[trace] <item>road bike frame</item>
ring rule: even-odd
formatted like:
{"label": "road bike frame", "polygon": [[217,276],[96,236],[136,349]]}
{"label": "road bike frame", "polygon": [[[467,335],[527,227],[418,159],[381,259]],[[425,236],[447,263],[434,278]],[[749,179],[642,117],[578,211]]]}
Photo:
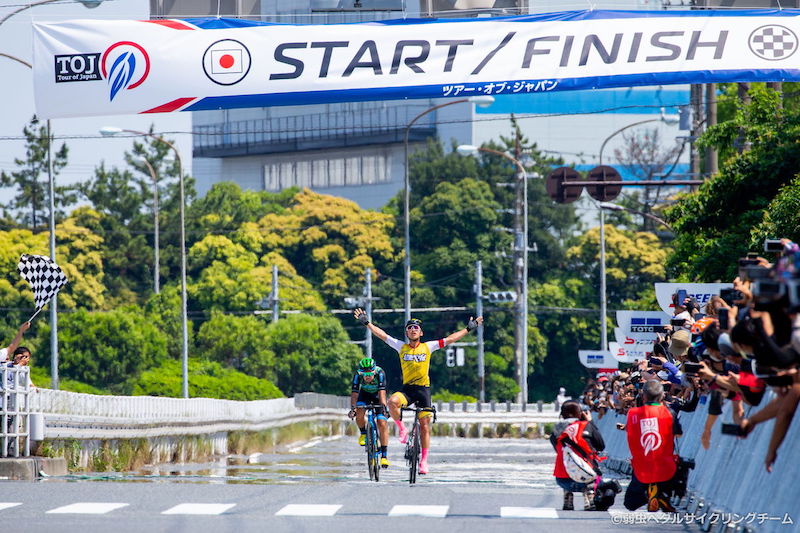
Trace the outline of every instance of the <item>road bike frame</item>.
{"label": "road bike frame", "polygon": [[377,425],[377,416],[376,412],[380,406],[362,404],[356,404],[356,409],[364,409],[366,417],[366,440],[365,449],[367,456],[367,464],[370,480],[379,481],[380,469],[380,460],[381,456],[380,451],[380,442],[379,431]]}
{"label": "road bike frame", "polygon": [[414,412],[414,421],[406,445],[405,458],[409,467],[409,484],[415,484],[421,453],[419,414],[423,412],[429,412],[433,413],[433,422],[436,423],[436,407],[414,408],[405,407],[401,408],[400,419],[402,422],[403,411]]}

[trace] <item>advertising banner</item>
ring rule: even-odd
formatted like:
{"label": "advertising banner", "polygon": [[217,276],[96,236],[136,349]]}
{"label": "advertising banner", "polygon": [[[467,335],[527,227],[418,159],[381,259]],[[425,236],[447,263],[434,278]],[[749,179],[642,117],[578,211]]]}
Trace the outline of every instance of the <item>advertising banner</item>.
{"label": "advertising banner", "polygon": [[800,10],[762,10],[632,11],[578,11],[480,19],[409,19],[350,24],[310,25],[275,24],[236,19],[144,20],[82,20],[34,23],[33,59],[36,112],[40,118],[181,111],[411,98],[465,98],[478,95],[533,94],[567,90],[738,81],[800,81],[797,59]]}
{"label": "advertising banner", "polygon": [[631,349],[625,348],[614,342],[609,342],[609,350],[614,358],[620,363],[629,364],[634,363],[635,361],[647,358],[647,352],[652,351],[649,349],[645,350],[639,347]]}
{"label": "advertising banner", "polygon": [[620,328],[614,328],[615,338],[616,342],[625,349],[633,349],[637,350],[642,349],[652,350],[653,345],[657,339],[657,333],[636,333],[623,330]]}
{"label": "advertising banner", "polygon": [[699,303],[701,313],[705,313],[705,306],[713,295],[719,295],[720,290],[724,288],[732,288],[732,283],[655,283],[655,288],[656,296],[659,306],[665,313],[674,314],[674,306],[672,300],[672,295],[682,289],[687,291],[687,296],[695,299]]}
{"label": "advertising banner", "polygon": [[622,331],[626,331],[634,333],[656,333],[662,326],[670,324],[671,315],[660,311],[639,311],[621,310],[616,312],[616,317],[617,325]]}
{"label": "advertising banner", "polygon": [[617,363],[608,351],[598,350],[579,350],[578,354],[580,362],[587,368],[606,369],[617,368]]}

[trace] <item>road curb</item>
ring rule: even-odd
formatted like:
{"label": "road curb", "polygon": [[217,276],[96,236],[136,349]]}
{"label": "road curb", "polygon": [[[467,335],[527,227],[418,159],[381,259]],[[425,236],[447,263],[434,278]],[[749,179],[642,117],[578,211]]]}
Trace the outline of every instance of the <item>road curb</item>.
{"label": "road curb", "polygon": [[62,476],[67,474],[67,467],[65,458],[26,457],[24,458],[8,458],[0,459],[0,480],[33,480],[47,476]]}

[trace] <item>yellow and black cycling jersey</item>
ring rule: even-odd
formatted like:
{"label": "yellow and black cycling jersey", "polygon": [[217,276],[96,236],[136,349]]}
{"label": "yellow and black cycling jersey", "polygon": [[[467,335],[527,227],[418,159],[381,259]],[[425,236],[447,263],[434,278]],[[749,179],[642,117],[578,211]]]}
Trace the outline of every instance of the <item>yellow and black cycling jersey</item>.
{"label": "yellow and black cycling jersey", "polygon": [[403,384],[407,385],[430,386],[429,370],[431,355],[434,351],[445,346],[444,339],[422,342],[413,348],[408,344],[388,336],[385,342],[398,352],[403,376]]}

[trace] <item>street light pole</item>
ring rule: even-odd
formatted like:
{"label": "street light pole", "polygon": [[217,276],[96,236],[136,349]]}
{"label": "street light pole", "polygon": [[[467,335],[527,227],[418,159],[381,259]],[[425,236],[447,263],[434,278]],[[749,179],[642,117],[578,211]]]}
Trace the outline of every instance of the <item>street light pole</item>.
{"label": "street light pole", "polygon": [[520,161],[506,153],[488,148],[463,145],[457,148],[458,153],[465,155],[474,155],[480,152],[493,154],[505,158],[517,167],[517,178],[522,186],[522,235],[515,241],[515,250],[518,254],[515,263],[515,270],[517,270],[517,296],[516,309],[517,317],[515,331],[515,357],[517,368],[517,379],[520,390],[518,399],[524,410],[528,400],[527,372],[528,362],[528,254],[528,211],[527,188],[527,172]]}
{"label": "street light pole", "polygon": [[409,141],[410,129],[416,121],[427,114],[442,108],[453,105],[467,102],[474,103],[482,108],[491,105],[494,101],[494,97],[488,96],[477,96],[451,101],[428,108],[417,115],[407,124],[404,134],[404,241],[405,254],[404,261],[404,298],[405,322],[409,321],[411,314],[411,289],[410,274],[411,270],[410,247],[410,217],[409,213],[410,195],[409,168]]}
{"label": "street light pole", "polygon": [[187,307],[186,274],[185,217],[185,196],[184,179],[180,154],[175,145],[161,137],[151,133],[134,130],[111,127],[103,127],[99,132],[104,136],[112,136],[124,132],[149,137],[165,144],[175,152],[179,173],[180,248],[181,278],[181,315],[182,337],[182,392],[183,398],[189,398],[188,371],[188,330]]}
{"label": "street light pole", "polygon": [[[601,207],[599,210],[600,220],[600,233],[599,237],[600,243],[600,317],[601,321],[600,330],[600,349],[604,351],[608,350],[607,335],[607,297],[605,239],[605,220],[604,211]],[[601,145],[599,156],[599,164],[603,165],[603,155],[605,147],[609,140],[618,134],[629,128],[648,123],[655,122],[663,122],[667,124],[675,124],[679,120],[675,117],[666,115],[662,107],[661,117],[635,122],[627,125],[615,131],[605,138]]]}

